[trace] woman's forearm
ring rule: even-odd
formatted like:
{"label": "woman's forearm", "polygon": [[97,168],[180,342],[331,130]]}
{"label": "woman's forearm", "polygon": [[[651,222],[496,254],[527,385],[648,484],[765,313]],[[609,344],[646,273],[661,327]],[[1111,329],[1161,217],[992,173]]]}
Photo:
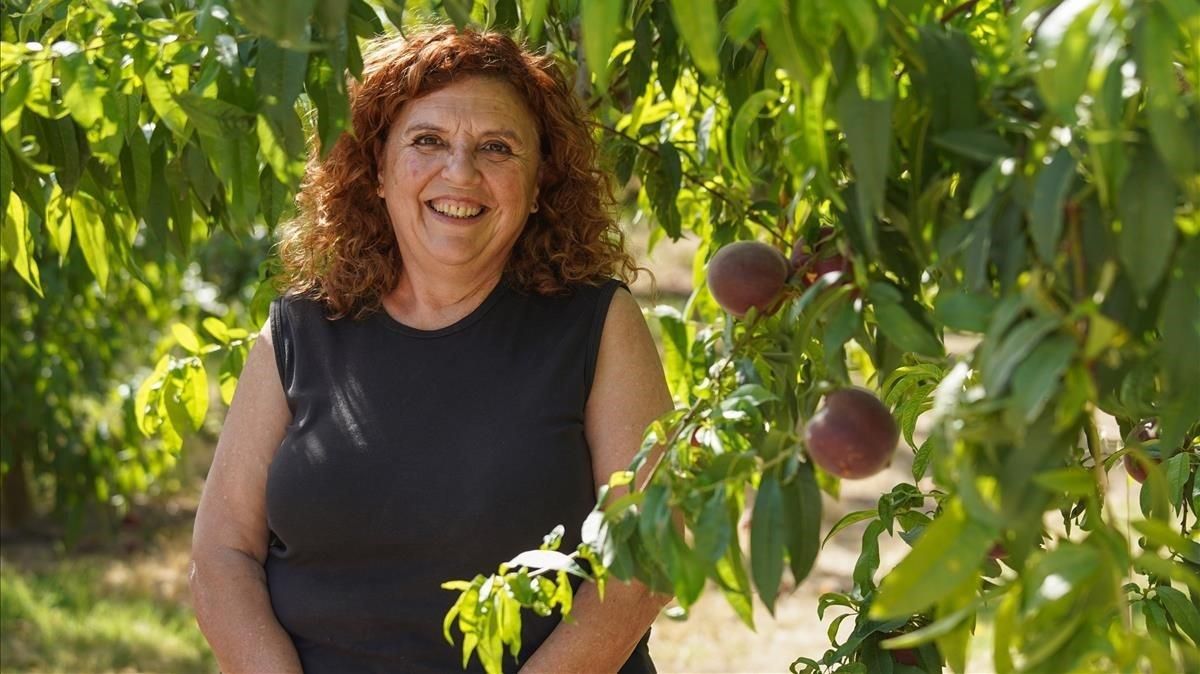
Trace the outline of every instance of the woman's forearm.
{"label": "woman's forearm", "polygon": [[284,674],[302,674],[302,668],[294,645],[274,614],[268,593],[264,569],[254,558],[236,550],[228,549],[195,556],[189,571],[189,583],[198,624],[213,651],[222,672],[226,674],[245,672],[268,672]]}
{"label": "woman's forearm", "polygon": [[585,583],[576,594],[571,613],[573,623],[561,622],[521,669],[521,674],[540,674],[615,673],[623,665],[665,604],[671,600],[670,596],[651,593],[639,582],[626,583],[613,579],[606,584],[604,601],[600,600],[594,583]]}

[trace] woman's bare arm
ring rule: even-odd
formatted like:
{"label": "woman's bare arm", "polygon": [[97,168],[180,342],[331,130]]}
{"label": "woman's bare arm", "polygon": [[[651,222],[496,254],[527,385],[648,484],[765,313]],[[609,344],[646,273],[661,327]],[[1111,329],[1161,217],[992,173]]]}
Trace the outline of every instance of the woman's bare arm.
{"label": "woman's bare arm", "polygon": [[[657,350],[637,303],[627,291],[618,288],[612,300],[604,326],[593,384],[585,413],[585,431],[592,454],[593,470],[597,485],[606,484],[613,472],[627,469],[640,446],[645,428],[673,406]],[[594,583],[585,583],[574,600],[571,623],[561,622],[522,668],[523,674],[548,673],[617,672],[671,596],[653,594],[640,582],[623,583],[614,579],[607,584],[604,601],[600,601]]]}
{"label": "woman's bare arm", "polygon": [[264,567],[268,542],[266,503],[267,470],[291,419],[275,362],[269,321],[250,351],[220,437],[197,512],[193,538],[189,583],[199,627],[211,646],[222,671],[228,674],[239,672],[301,673],[302,669],[293,643],[276,618],[269,598]]}

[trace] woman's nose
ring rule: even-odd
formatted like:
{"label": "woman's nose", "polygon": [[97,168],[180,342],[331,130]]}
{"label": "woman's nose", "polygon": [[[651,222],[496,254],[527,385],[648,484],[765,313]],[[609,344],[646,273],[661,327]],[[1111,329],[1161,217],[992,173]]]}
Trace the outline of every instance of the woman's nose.
{"label": "woman's nose", "polygon": [[471,148],[453,148],[448,152],[443,170],[443,176],[449,183],[466,185],[475,183],[479,177],[479,172],[476,166],[476,156]]}

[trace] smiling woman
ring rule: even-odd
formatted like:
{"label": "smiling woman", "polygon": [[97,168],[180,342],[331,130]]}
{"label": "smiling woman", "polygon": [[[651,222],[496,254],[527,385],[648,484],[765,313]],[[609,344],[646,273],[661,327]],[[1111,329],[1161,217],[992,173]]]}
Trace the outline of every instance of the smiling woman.
{"label": "smiling woman", "polygon": [[[378,41],[367,53],[363,81],[352,93],[353,133],[341,137],[324,160],[313,159],[299,199],[300,215],[280,233],[284,296],[276,301],[246,364],[222,432],[195,522],[191,582],[198,620],[224,672],[455,672],[462,658],[442,637],[442,619],[455,599],[440,583],[491,569],[538,543],[546,531],[564,525],[563,546],[577,546],[581,522],[596,505],[596,487],[630,464],[648,424],[672,406],[657,352],[639,308],[624,286],[636,271],[612,215],[609,180],[596,166],[596,149],[586,118],[552,59],[531,54],[500,34],[442,29]],[[639,585],[611,582],[601,603],[593,585],[578,587],[570,625],[550,616],[523,620],[520,652],[504,660],[505,669],[527,672],[652,672],[647,628],[667,599]]]}
{"label": "smiling woman", "polygon": [[[511,84],[493,77],[465,76],[404,106],[390,130],[379,169],[380,185],[377,194],[384,199],[406,270],[396,288],[382,300],[390,314],[407,317],[411,323],[438,328],[439,316],[420,317],[420,284],[433,277],[482,281],[499,277],[511,249],[537,204],[540,157],[536,122]],[[456,320],[454,315],[439,320]]]}
{"label": "smiling woman", "polygon": [[[599,168],[591,124],[552,57],[532,54],[501,34],[443,29],[380,39],[365,47],[363,81],[350,89],[353,133],[341,137],[324,160],[313,160],[298,199],[301,215],[280,231],[283,288],[325,302],[336,316],[370,314],[387,304],[385,299],[401,282],[401,270],[420,261],[410,258],[395,230],[434,216],[433,197],[446,197],[441,210],[460,216],[462,206],[502,207],[522,226],[502,269],[518,287],[544,295],[562,295],[575,283],[597,284],[615,275],[630,283],[637,269],[612,214],[611,178]],[[491,204],[482,201],[489,176],[510,176],[513,164],[535,172],[532,187],[524,181],[514,194],[491,191],[490,199],[530,199],[529,207],[514,211],[517,201]],[[399,191],[419,188],[401,183],[412,180],[427,182],[406,204]],[[417,200],[426,207],[420,218]]]}

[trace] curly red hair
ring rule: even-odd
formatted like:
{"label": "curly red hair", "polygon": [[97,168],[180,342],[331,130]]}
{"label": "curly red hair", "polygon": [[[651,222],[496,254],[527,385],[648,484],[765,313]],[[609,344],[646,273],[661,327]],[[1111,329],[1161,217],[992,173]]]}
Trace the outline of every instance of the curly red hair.
{"label": "curly red hair", "polygon": [[518,288],[547,295],[564,293],[572,282],[596,284],[614,276],[631,283],[639,268],[624,247],[624,237],[611,212],[614,201],[609,177],[597,167],[598,150],[590,121],[553,57],[534,55],[501,33],[445,27],[372,41],[364,50],[363,78],[349,93],[353,133],[342,134],[323,161],[315,152],[297,198],[299,215],[281,228],[279,250],[282,266],[280,287],[324,302],[336,316],[361,316],[381,309],[381,298],[396,286],[403,264],[383,200],[377,195],[378,167],[390,127],[405,102],[433,92],[464,75],[488,75],[510,83],[528,106],[538,127],[543,165],[537,212],[531,215],[514,246],[505,270]]}

